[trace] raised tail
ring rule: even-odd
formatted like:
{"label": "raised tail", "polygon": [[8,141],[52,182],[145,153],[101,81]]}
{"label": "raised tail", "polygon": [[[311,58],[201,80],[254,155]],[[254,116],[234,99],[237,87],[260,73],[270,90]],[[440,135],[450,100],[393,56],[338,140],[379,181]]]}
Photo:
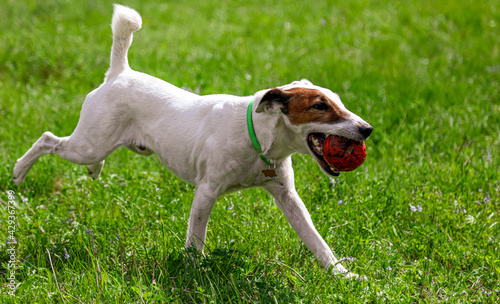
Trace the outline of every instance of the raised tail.
{"label": "raised tail", "polygon": [[133,38],[133,32],[138,31],[142,25],[142,20],[139,14],[134,10],[128,7],[117,4],[114,4],[114,12],[111,25],[113,34],[113,42],[111,51],[110,68],[106,74],[105,80],[112,78],[121,72],[126,69],[130,69],[127,57],[128,49],[130,48]]}

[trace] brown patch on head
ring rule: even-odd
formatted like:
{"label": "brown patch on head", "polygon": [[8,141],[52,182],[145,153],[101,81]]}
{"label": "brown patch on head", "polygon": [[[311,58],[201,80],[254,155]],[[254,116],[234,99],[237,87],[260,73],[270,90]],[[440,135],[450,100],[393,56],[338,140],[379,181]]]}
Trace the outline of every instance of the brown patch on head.
{"label": "brown patch on head", "polygon": [[329,98],[323,93],[316,89],[298,88],[295,88],[284,91],[290,94],[287,104],[285,113],[289,119],[291,123],[297,125],[315,122],[326,123],[333,123],[348,117],[349,114],[344,110],[334,101]]}

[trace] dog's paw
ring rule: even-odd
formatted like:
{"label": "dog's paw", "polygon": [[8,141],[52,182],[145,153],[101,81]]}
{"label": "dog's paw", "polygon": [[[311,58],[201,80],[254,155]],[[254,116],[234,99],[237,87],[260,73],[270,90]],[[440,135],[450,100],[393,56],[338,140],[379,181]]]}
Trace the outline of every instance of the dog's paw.
{"label": "dog's paw", "polygon": [[368,280],[366,276],[359,276],[358,274],[351,272],[350,272],[340,264],[338,263],[332,267],[332,273],[336,276],[341,277],[339,278],[352,279],[362,281]]}
{"label": "dog's paw", "polygon": [[23,184],[24,180],[25,179],[22,179],[14,177],[13,180],[15,185],[17,186],[21,186]]}
{"label": "dog's paw", "polygon": [[339,278],[354,280],[362,282],[363,281],[367,281],[368,279],[366,275],[363,275],[361,276],[355,273],[346,271],[348,272],[341,273],[337,273],[336,276],[341,277]]}
{"label": "dog's paw", "polygon": [[367,277],[365,275],[361,276],[355,273],[351,272],[346,272],[342,273],[335,273],[336,276],[345,279],[347,279],[361,281],[367,281]]}
{"label": "dog's paw", "polygon": [[347,272],[345,273],[339,274],[339,276],[340,276],[347,279],[356,279],[360,276],[359,275],[351,272]]}
{"label": "dog's paw", "polygon": [[338,275],[346,279],[350,279],[360,281],[366,281],[367,279],[367,277],[365,275],[361,276],[355,273],[349,272],[348,272]]}

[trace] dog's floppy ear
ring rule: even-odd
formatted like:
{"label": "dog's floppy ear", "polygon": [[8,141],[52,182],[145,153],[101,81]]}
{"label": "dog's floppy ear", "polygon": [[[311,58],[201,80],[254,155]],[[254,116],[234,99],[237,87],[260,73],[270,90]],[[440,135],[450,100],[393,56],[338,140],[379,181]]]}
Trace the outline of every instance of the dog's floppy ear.
{"label": "dog's floppy ear", "polygon": [[279,89],[277,88],[273,88],[266,92],[260,101],[258,106],[255,111],[258,113],[266,111],[267,112],[274,112],[280,109],[285,115],[287,112],[287,108],[289,100],[293,94]]}

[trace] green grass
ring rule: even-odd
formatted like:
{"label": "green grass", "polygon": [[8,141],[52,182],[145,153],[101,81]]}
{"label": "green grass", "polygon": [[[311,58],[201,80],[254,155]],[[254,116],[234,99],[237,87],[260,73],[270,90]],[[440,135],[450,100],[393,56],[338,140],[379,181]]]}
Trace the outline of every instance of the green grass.
{"label": "green grass", "polygon": [[[497,1],[368,1],[358,0],[335,3],[304,1],[123,1],[143,14],[143,29],[137,33],[128,57],[132,67],[180,86],[200,90],[201,94],[226,93],[248,96],[258,90],[304,78],[339,93],[347,107],[371,123],[376,128],[367,143],[368,157],[362,167],[331,182],[309,156],[294,155],[296,186],[322,236],[350,270],[369,278],[365,281],[344,280],[323,270],[306,247],[302,244],[268,194],[257,188],[221,197],[214,208],[208,230],[206,256],[186,252],[183,246],[194,188],[173,176],[153,158],[143,158],[122,149],[108,157],[100,182],[89,180],[85,167],[69,163],[56,156],[43,156],[20,188],[12,183],[13,164],[47,129],[62,137],[72,133],[85,95],[100,84],[110,62],[112,1],[29,0],[22,1],[6,0],[0,10],[0,151],[0,299],[5,303],[161,303],[366,303],[494,303],[500,299],[500,209],[500,57],[500,14]],[[8,190],[15,191],[16,201],[16,297],[8,296]],[[410,206],[421,206],[422,211],[411,212]]]}

